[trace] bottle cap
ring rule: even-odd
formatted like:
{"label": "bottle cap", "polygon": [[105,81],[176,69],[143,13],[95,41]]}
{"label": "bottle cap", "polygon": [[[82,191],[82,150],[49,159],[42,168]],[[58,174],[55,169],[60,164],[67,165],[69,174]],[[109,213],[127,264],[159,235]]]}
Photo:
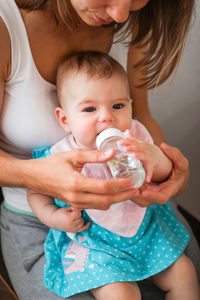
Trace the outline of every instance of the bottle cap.
{"label": "bottle cap", "polygon": [[119,137],[123,139],[124,137],[124,133],[119,130],[120,129],[113,128],[109,128],[104,130],[97,136],[96,143],[97,149],[100,149],[101,144],[108,138],[113,137]]}

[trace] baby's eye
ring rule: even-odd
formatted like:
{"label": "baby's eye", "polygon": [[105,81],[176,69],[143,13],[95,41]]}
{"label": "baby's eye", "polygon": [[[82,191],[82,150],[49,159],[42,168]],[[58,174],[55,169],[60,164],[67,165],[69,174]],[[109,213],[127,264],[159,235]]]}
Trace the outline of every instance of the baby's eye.
{"label": "baby's eye", "polygon": [[96,110],[96,108],[94,107],[88,107],[83,110],[85,112],[92,112]]}
{"label": "baby's eye", "polygon": [[115,104],[113,105],[113,109],[120,109],[124,107],[124,104],[120,103]]}

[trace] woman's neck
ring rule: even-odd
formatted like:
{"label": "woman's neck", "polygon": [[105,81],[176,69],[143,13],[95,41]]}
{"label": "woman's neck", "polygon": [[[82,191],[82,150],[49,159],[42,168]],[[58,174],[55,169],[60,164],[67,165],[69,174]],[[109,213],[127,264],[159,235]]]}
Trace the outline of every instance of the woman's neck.
{"label": "woman's neck", "polygon": [[100,26],[101,27],[90,26],[81,21],[75,31],[70,29],[62,22],[56,23],[56,19],[46,10],[35,10],[29,11],[25,9],[20,9],[21,15],[22,16],[27,33],[32,55],[36,66],[39,72],[44,79],[52,83],[55,83],[57,68],[59,64],[67,54],[77,51],[86,50],[96,50],[109,53],[113,38],[114,30],[113,26],[105,28]]}

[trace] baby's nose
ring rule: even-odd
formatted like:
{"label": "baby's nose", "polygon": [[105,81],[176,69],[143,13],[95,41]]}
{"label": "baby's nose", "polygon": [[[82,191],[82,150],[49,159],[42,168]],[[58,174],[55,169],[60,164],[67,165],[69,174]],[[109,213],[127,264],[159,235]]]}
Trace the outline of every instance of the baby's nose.
{"label": "baby's nose", "polygon": [[102,109],[99,115],[99,121],[102,122],[111,122],[113,119],[112,113],[108,110],[106,109],[103,110]]}

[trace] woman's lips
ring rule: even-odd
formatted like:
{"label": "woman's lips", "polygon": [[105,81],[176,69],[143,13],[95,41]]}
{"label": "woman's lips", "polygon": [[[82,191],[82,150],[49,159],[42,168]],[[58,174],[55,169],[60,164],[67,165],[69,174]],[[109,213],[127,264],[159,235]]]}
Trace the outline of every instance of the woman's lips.
{"label": "woman's lips", "polygon": [[112,19],[106,20],[102,19],[102,18],[95,14],[94,13],[94,18],[98,23],[103,25],[106,24],[110,24],[114,21]]}

